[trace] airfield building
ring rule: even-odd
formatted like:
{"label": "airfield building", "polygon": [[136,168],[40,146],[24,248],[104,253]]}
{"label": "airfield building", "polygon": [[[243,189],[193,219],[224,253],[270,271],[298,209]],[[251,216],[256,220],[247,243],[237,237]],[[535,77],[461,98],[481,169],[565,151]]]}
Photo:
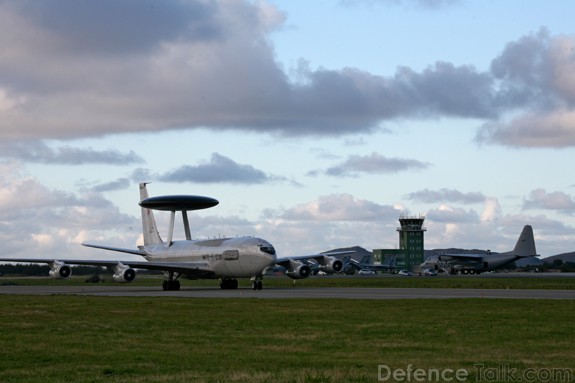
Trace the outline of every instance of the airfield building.
{"label": "airfield building", "polygon": [[397,229],[399,236],[399,249],[374,249],[373,251],[375,258],[385,265],[393,266],[399,270],[418,271],[416,270],[424,261],[424,233],[426,229],[423,225],[425,217],[420,215],[416,216],[401,215],[399,218],[400,225]]}

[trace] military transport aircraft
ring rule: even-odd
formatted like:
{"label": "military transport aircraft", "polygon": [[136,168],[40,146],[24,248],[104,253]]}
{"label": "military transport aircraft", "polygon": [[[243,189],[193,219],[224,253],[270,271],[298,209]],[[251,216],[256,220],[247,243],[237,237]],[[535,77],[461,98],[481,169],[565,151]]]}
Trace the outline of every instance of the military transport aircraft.
{"label": "military transport aircraft", "polygon": [[508,252],[500,253],[492,253],[489,251],[485,254],[447,254],[431,257],[421,265],[422,269],[427,268],[438,270],[439,269],[444,269],[451,274],[463,273],[464,274],[479,274],[486,271],[490,271],[494,270],[519,259],[534,256],[538,256],[535,245],[533,231],[531,225],[525,225],[513,250]]}
{"label": "military transport aircraft", "polygon": [[361,260],[357,262],[354,258],[349,258],[344,264],[344,272],[349,274],[353,274],[363,270],[372,272],[377,273],[377,271],[384,272],[392,272],[397,268],[393,265],[375,264],[373,260],[373,254],[368,254],[363,256]]}
{"label": "military transport aircraft", "polygon": [[[145,183],[140,183],[140,202],[142,218],[144,245],[134,249],[119,248],[95,244],[83,243],[84,246],[112,251],[138,255],[144,257],[143,261],[101,260],[50,259],[24,258],[0,258],[0,261],[47,263],[51,268],[49,275],[55,279],[70,278],[72,271],[70,264],[83,265],[105,266],[114,270],[113,279],[118,282],[132,282],[136,276],[135,269],[161,270],[165,272],[166,278],[163,283],[163,290],[180,290],[179,277],[184,275],[192,279],[220,279],[220,288],[225,289],[235,289],[239,286],[236,278],[252,278],[252,290],[262,290],[262,275],[267,267],[279,265],[286,269],[286,275],[294,279],[302,279],[310,276],[311,271],[305,260],[313,260],[320,265],[320,269],[332,273],[341,271],[344,263],[334,256],[352,253],[354,251],[344,251],[283,258],[278,258],[274,247],[267,241],[261,238],[247,237],[192,240],[187,211],[209,208],[219,203],[216,199],[200,196],[180,195],[149,197]],[[167,241],[163,241],[158,231],[152,210],[171,211],[171,217]],[[186,240],[173,241],[175,215],[179,211],[182,215]]]}

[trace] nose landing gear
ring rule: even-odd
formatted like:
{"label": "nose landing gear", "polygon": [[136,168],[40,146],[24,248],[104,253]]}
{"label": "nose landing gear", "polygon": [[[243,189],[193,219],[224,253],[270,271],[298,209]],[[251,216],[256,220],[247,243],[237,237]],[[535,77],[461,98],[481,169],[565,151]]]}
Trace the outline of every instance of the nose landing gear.
{"label": "nose landing gear", "polygon": [[252,283],[252,290],[262,290],[263,284],[261,280],[259,279],[254,279]]}

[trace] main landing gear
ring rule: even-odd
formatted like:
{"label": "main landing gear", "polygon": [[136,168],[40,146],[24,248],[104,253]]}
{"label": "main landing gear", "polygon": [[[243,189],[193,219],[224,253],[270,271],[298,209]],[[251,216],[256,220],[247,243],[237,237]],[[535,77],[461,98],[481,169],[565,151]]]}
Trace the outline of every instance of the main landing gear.
{"label": "main landing gear", "polygon": [[261,280],[260,279],[256,279],[252,281],[252,290],[262,290],[263,284]]}
{"label": "main landing gear", "polygon": [[164,280],[162,286],[164,291],[175,291],[180,290],[180,281],[176,279],[179,278],[180,274],[178,272],[177,276],[174,272],[169,272],[168,277],[168,279]]}
{"label": "main landing gear", "polygon": [[238,287],[238,283],[237,279],[225,278],[224,278],[220,280],[220,288],[223,289],[237,289]]}

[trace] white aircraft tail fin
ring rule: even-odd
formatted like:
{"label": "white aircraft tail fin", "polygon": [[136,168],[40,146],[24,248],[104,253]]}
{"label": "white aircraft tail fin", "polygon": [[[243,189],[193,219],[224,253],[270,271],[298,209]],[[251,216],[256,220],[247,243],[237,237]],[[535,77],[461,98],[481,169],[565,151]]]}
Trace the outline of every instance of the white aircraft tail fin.
{"label": "white aircraft tail fin", "polygon": [[525,257],[538,256],[535,245],[533,231],[532,227],[530,225],[526,225],[523,229],[521,234],[517,242],[513,251],[513,254],[519,257]]}
{"label": "white aircraft tail fin", "polygon": [[[143,230],[144,244],[145,246],[155,244],[163,243],[158,231],[154,216],[152,210],[142,207],[141,210]],[[149,197],[148,192],[146,187],[147,183],[139,183],[140,193],[140,201],[141,201]]]}

